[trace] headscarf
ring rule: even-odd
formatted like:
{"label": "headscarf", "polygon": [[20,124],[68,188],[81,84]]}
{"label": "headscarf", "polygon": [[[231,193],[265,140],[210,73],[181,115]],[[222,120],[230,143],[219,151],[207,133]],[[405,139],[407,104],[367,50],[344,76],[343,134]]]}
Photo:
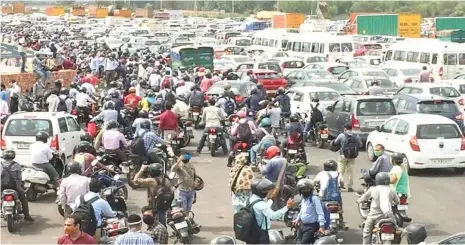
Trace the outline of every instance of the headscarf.
{"label": "headscarf", "polygon": [[254,175],[251,167],[247,165],[248,159],[247,161],[247,157],[243,155],[236,156],[234,168],[231,168],[229,176],[229,184],[230,188],[236,178],[237,176],[237,179],[235,185],[232,189],[236,192],[240,190],[246,191],[250,191],[252,179],[254,178]]}

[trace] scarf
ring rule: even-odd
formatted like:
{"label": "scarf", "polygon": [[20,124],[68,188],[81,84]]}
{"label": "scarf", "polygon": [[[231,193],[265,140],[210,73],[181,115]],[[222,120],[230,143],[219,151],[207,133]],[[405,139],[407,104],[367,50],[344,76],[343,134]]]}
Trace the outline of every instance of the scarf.
{"label": "scarf", "polygon": [[235,184],[235,191],[243,190],[247,191],[251,189],[251,183],[254,176],[253,172],[251,167],[247,165],[247,160],[245,156],[238,156],[237,158],[236,156],[235,164],[233,168],[231,168],[229,176],[229,186],[231,187],[237,175],[237,180]]}

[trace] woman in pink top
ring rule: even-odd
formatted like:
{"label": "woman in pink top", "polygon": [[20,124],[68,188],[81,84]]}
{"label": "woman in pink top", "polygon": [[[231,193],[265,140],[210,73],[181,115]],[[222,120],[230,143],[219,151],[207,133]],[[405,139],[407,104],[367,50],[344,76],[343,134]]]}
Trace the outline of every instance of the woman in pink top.
{"label": "woman in pink top", "polygon": [[207,73],[209,74],[205,74],[205,76],[203,80],[202,80],[200,84],[201,92],[204,93],[213,85],[214,79],[213,81],[211,73]]}

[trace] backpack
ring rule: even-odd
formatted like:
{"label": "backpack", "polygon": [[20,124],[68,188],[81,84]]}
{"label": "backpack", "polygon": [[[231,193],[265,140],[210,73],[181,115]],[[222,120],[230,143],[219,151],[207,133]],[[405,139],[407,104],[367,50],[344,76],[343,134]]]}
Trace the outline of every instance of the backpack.
{"label": "backpack", "polygon": [[258,244],[260,239],[261,227],[258,225],[253,207],[257,202],[264,201],[262,200],[256,200],[242,208],[234,215],[233,222],[234,230],[236,239],[243,241],[247,244]]}
{"label": "backpack", "polygon": [[280,104],[281,108],[281,111],[284,112],[290,112],[290,100],[289,96],[285,95],[283,95],[282,98],[282,104]]}
{"label": "backpack", "polygon": [[144,141],[143,139],[144,135],[149,131],[146,131],[132,141],[130,146],[131,152],[132,153],[138,155],[144,156],[146,155],[146,151]]}
{"label": "backpack", "polygon": [[339,202],[341,199],[341,195],[339,189],[339,184],[338,180],[339,176],[339,172],[336,177],[333,178],[329,172],[327,172],[328,178],[328,182],[325,190],[323,196],[325,201],[335,201]]}
{"label": "backpack", "polygon": [[174,105],[176,102],[176,98],[173,92],[172,91],[171,89],[170,91],[165,94],[165,99],[164,97],[165,103],[165,107],[167,103],[171,103],[169,104]]}
{"label": "backpack", "polygon": [[66,100],[61,98],[60,99],[60,100],[57,107],[57,112],[61,112],[62,111],[66,112],[68,109],[66,104]]}
{"label": "backpack", "polygon": [[160,187],[158,189],[154,198],[154,205],[153,207],[159,210],[166,210],[170,208],[172,204],[172,202],[174,198],[174,194],[169,187],[170,186],[165,185],[166,178],[163,178],[163,181],[161,182],[160,183],[158,179],[156,179],[157,183]]}
{"label": "backpack", "polygon": [[7,167],[5,166],[3,161],[1,162],[2,166],[2,170],[3,169],[1,173],[1,185],[2,189],[7,189],[11,187],[12,183],[11,184],[12,179],[11,176],[11,172],[10,172],[12,164],[11,164]]}
{"label": "backpack", "polygon": [[311,110],[312,108],[311,115],[311,120],[313,120],[315,122],[322,122],[324,121],[322,113],[318,108],[319,104],[318,102],[314,108],[312,104],[311,106]]}
{"label": "backpack", "polygon": [[248,142],[252,136],[252,133],[249,126],[248,121],[241,123],[239,123],[237,130],[237,140],[242,141]]}
{"label": "backpack", "polygon": [[191,95],[190,104],[192,106],[201,106],[204,100],[203,94],[201,92],[197,91],[196,91]]}
{"label": "backpack", "polygon": [[82,220],[81,227],[84,232],[92,236],[95,234],[97,227],[97,219],[95,215],[94,209],[91,204],[101,198],[98,196],[95,197],[86,202],[84,199],[84,195],[80,195],[80,203],[78,207],[74,210],[73,214],[79,215],[80,216]]}
{"label": "backpack", "polygon": [[231,115],[234,114],[235,107],[235,103],[231,99],[227,97],[222,97],[226,99],[226,102],[224,104],[224,111],[225,111],[227,115]]}
{"label": "backpack", "polygon": [[344,135],[345,135],[347,139],[342,150],[343,156],[347,159],[354,159],[358,156],[359,152],[359,145],[355,136],[351,135],[345,133]]}

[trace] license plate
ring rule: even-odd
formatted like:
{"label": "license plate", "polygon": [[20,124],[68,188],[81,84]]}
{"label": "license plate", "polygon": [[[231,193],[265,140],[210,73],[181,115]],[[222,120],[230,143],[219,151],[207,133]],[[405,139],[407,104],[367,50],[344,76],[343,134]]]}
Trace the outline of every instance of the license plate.
{"label": "license plate", "polygon": [[194,117],[195,116],[199,116],[199,112],[193,112]]}
{"label": "license plate", "polygon": [[339,217],[339,213],[330,213],[330,219],[339,219],[340,215]]}
{"label": "license plate", "polygon": [[399,210],[407,210],[408,208],[408,206],[406,205],[398,205],[397,208]]}
{"label": "license plate", "polygon": [[394,234],[383,234],[385,233],[381,234],[381,240],[385,241],[389,241],[394,240]]}
{"label": "license plate", "polygon": [[24,184],[25,188],[29,188],[31,185],[31,183],[27,182]]}
{"label": "license plate", "polygon": [[216,139],[217,137],[217,135],[209,135],[209,138],[212,139]]}
{"label": "license plate", "polygon": [[450,164],[452,161],[452,159],[431,159],[431,163],[434,164]]}
{"label": "license plate", "polygon": [[322,134],[320,135],[321,139],[327,139],[328,138],[328,134]]}
{"label": "license plate", "polygon": [[240,152],[239,155],[248,156],[249,156],[249,152]]}
{"label": "license plate", "polygon": [[20,149],[29,149],[30,145],[30,143],[17,143],[17,148]]}
{"label": "license plate", "polygon": [[379,126],[383,123],[381,122],[367,122],[368,126],[373,127]]}
{"label": "license plate", "polygon": [[186,221],[182,221],[184,222],[176,223],[174,224],[176,229],[178,230],[184,228],[188,227],[187,223]]}
{"label": "license plate", "polygon": [[194,129],[191,127],[186,127],[186,129],[192,131]]}
{"label": "license plate", "polygon": [[3,200],[2,205],[6,207],[10,207],[15,206],[15,202],[13,201],[4,201]]}
{"label": "license plate", "polygon": [[297,152],[297,150],[292,150],[292,149],[287,152],[290,154],[296,154]]}
{"label": "license plate", "polygon": [[129,166],[122,166],[122,172],[126,174],[129,173],[129,169],[130,171]]}

